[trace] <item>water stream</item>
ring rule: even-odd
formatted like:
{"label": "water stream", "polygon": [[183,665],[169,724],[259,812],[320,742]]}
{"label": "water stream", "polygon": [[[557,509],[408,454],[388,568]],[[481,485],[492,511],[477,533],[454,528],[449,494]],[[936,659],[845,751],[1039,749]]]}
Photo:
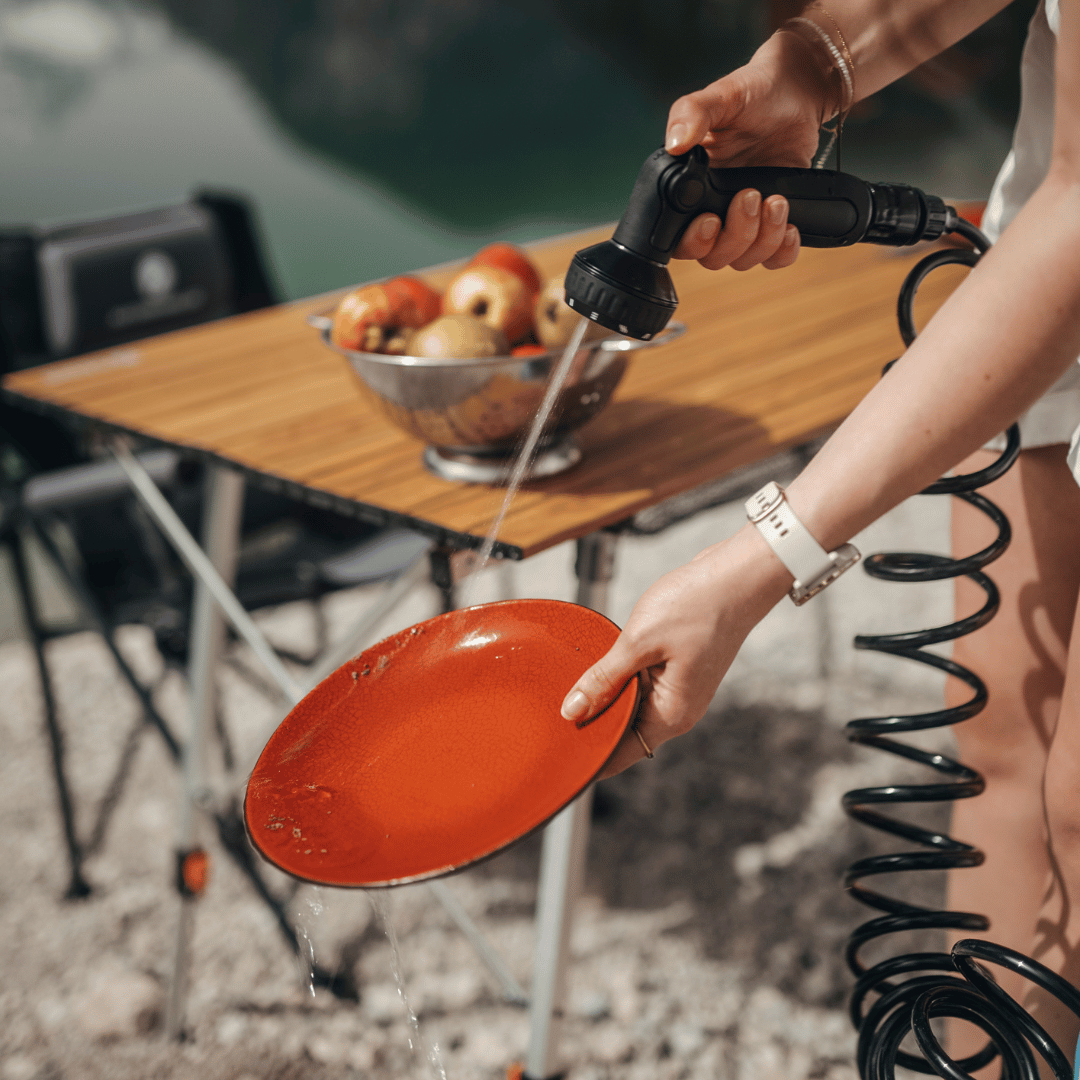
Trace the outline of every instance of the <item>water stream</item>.
{"label": "water stream", "polygon": [[[489,562],[503,520],[535,457],[540,438],[586,333],[588,322],[583,319],[574,331],[548,382],[544,396],[510,472],[504,499],[488,531],[474,567],[465,583],[462,600],[464,606],[468,606],[466,596],[478,574]],[[411,1031],[409,1045],[414,1054],[425,1061],[434,1080],[448,1080],[438,1044],[426,1042],[421,1034],[419,1020],[410,1002],[406,987],[399,945],[390,910],[390,896],[382,890],[367,891],[375,915],[390,944],[392,973]],[[314,980],[315,952],[311,931],[314,921],[325,911],[322,890],[315,886],[307,896],[306,907],[297,912],[297,929],[303,944],[301,959],[306,986],[311,994],[315,993]]]}
{"label": "water stream", "polygon": [[391,946],[391,966],[398,994],[404,1008],[411,1031],[409,1045],[415,1056],[425,1060],[434,1080],[447,1080],[447,1075],[441,1057],[440,1048],[436,1042],[426,1043],[421,1034],[419,1020],[410,1002],[407,992],[398,940],[391,916],[391,902],[389,894],[381,890],[369,890],[367,894],[375,914]]}
{"label": "water stream", "polygon": [[313,935],[314,925],[325,910],[324,898],[322,888],[314,885],[306,897],[306,904],[297,911],[296,928],[301,944],[301,951],[298,957],[301,967],[301,976],[311,996],[315,997],[315,984],[314,975],[316,962]]}
{"label": "water stream", "polygon": [[534,417],[527,436],[515,460],[509,475],[504,499],[490,527],[475,563],[464,585],[462,597],[462,606],[469,606],[468,594],[472,591],[470,586],[490,560],[499,530],[510,506],[533,461],[541,435],[559,394],[566,381],[575,356],[582,343],[589,323],[583,318],[574,331],[558,364],[553,371],[540,406]]}

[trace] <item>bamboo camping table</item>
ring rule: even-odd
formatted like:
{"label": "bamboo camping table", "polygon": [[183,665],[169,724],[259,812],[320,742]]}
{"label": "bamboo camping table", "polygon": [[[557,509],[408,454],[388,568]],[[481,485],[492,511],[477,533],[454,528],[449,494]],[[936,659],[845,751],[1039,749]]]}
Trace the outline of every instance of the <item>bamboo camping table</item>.
{"label": "bamboo camping table", "polygon": [[[893,315],[898,287],[916,255],[864,245],[840,250],[804,250],[795,266],[784,271],[710,272],[691,262],[671,264],[687,334],[674,343],[636,354],[611,404],[577,436],[584,460],[564,475],[526,484],[500,529],[497,553],[517,560],[620,521],[671,496],[810,440],[834,427],[878,379],[883,364],[903,350]],[[9,375],[2,383],[7,394],[33,407],[76,415],[95,424],[193,452],[307,500],[379,523],[403,523],[453,548],[478,547],[503,498],[501,489],[439,480],[423,469],[420,442],[389,424],[362,395],[344,361],[325,347],[305,318],[333,306],[337,293],[241,316]],[[574,251],[609,235],[610,227],[534,245],[531,252],[545,275],[564,272]],[[936,305],[957,281],[945,269],[922,287],[928,306]],[[439,286],[454,272],[443,267],[423,275]]]}
{"label": "bamboo camping table", "polygon": [[[674,343],[635,355],[610,405],[577,435],[584,459],[570,472],[523,486],[502,524],[496,552],[520,560],[566,540],[612,539],[603,530],[667,499],[815,439],[839,423],[878,379],[882,365],[903,351],[893,315],[900,282],[921,253],[861,246],[834,251],[806,250],[787,271],[710,272],[691,262],[671,265],[687,333]],[[10,375],[3,382],[4,393],[31,407],[71,415],[103,428],[179,448],[220,467],[209,472],[221,480],[208,506],[232,523],[205,536],[214,570],[234,565],[242,477],[379,524],[405,524],[451,550],[478,547],[503,498],[503,489],[450,483],[424,471],[421,444],[394,427],[362,396],[344,360],[325,347],[305,318],[332,307],[338,293],[229,319]],[[544,834],[527,1076],[539,1080],[556,1074],[554,1019],[565,979],[570,912],[584,857],[589,805],[581,798],[556,817]],[[191,747],[209,722],[208,686],[220,638],[206,577],[200,577],[193,622]],[[532,254],[545,275],[563,274],[575,250],[611,235],[609,227],[533,245]],[[926,315],[952,290],[961,272],[945,269],[925,283],[919,305]],[[603,576],[579,572],[579,601],[603,607]],[[420,273],[438,287],[453,275],[452,266]],[[173,992],[183,984],[183,966],[178,959]],[[190,807],[180,837],[191,834]]]}

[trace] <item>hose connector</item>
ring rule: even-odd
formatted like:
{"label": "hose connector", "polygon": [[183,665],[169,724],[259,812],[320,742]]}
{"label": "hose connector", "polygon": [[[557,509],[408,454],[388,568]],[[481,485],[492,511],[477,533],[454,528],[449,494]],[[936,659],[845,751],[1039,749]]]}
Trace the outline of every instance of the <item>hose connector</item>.
{"label": "hose connector", "polygon": [[927,194],[912,186],[899,184],[870,184],[873,207],[870,224],[863,238],[864,242],[893,246],[909,246],[919,242],[936,240],[947,231],[949,223],[949,209],[940,197]]}

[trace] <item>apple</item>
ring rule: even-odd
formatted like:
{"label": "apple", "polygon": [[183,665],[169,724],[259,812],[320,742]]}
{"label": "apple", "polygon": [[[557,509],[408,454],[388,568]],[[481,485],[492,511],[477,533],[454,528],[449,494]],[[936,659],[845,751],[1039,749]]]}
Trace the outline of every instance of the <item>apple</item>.
{"label": "apple", "polygon": [[483,248],[474,255],[467,265],[485,265],[505,270],[520,278],[530,293],[534,296],[541,290],[541,277],[536,267],[525,252],[514,245],[503,242],[496,242]]}
{"label": "apple", "polygon": [[342,298],[334,315],[330,339],[340,348],[366,352],[403,353],[410,332],[436,319],[441,309],[441,298],[435,290],[416,278],[401,276],[383,283],[361,286]]}
{"label": "apple", "polygon": [[[564,278],[554,277],[546,282],[536,301],[534,311],[534,328],[537,339],[548,349],[564,348],[582,317],[565,303]],[[591,323],[584,340],[589,341],[612,335],[611,331],[596,323]]]}
{"label": "apple", "polygon": [[443,311],[449,314],[468,314],[503,332],[510,344],[518,343],[530,333],[533,319],[533,295],[517,275],[497,267],[478,265],[464,268],[449,284],[443,298]]}
{"label": "apple", "polygon": [[483,358],[506,355],[510,349],[505,334],[474,316],[465,314],[446,314],[414,332],[408,344],[410,355],[431,358]]}

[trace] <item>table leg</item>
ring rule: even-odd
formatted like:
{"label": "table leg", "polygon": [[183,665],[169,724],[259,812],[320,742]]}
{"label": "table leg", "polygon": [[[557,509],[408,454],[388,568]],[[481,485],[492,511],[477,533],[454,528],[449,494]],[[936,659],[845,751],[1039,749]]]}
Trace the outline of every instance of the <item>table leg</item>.
{"label": "table leg", "polygon": [[[525,1070],[526,1080],[548,1080],[561,1074],[557,1069],[559,1029],[565,1001],[573,907],[580,891],[584,876],[593,790],[592,786],[551,821],[544,833],[537,905],[537,926],[530,1015],[530,1041]],[[579,540],[575,567],[578,580],[577,603],[602,612],[606,609],[618,535],[610,532],[596,532]]]}
{"label": "table leg", "polygon": [[[189,669],[189,729],[183,753],[183,784],[178,835],[178,862],[198,846],[197,809],[209,800],[206,772],[206,747],[214,710],[214,670],[223,645],[224,621],[208,585],[196,578],[191,629]],[[207,470],[202,547],[211,564],[226,584],[231,585],[235,571],[245,481],[240,473],[213,465]],[[178,867],[181,904],[174,963],[166,1017],[167,1037],[180,1038],[183,1032],[192,912],[195,895],[185,887]]]}

